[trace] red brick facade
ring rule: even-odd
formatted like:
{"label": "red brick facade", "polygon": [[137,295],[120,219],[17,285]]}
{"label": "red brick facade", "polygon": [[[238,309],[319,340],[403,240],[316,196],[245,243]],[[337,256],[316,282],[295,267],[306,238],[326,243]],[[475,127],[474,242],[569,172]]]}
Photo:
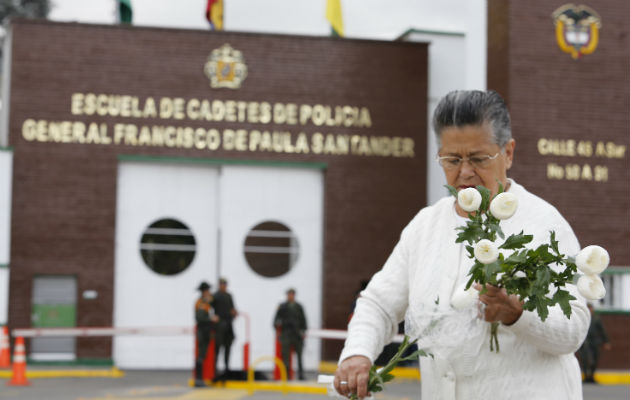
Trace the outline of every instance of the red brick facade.
{"label": "red brick facade", "polygon": [[[78,326],[112,326],[114,251],[118,155],[136,155],[202,158],[254,162],[325,163],[325,219],[324,224],[323,325],[328,328],[344,328],[359,280],[371,276],[384,262],[404,225],[426,202],[427,48],[425,44],[264,35],[19,21],[13,24],[9,140],[14,152],[12,233],[9,326],[30,327],[31,281],[36,274],[76,274],[79,293],[88,288],[100,292],[96,300],[77,300]],[[73,93],[93,93],[132,95],[144,101],[147,97],[247,101],[368,107],[372,126],[261,125],[247,122],[191,121],[187,120],[71,114]],[[378,155],[344,154],[306,154],[266,151],[218,150],[115,144],[113,126],[118,123],[170,125],[207,129],[265,129],[305,133],[310,142],[316,132],[375,137],[403,138],[414,140],[413,154]],[[34,132],[28,141],[22,132],[27,119],[107,124],[110,144],[95,144],[40,142]],[[226,43],[242,52],[249,70],[240,90],[211,89],[202,69],[210,52]],[[79,341],[78,358],[110,357],[109,339],[86,339]],[[332,344],[323,350],[331,359],[339,349]],[[77,141],[69,132],[66,140]]]}
{"label": "red brick facade", "polygon": [[[584,4],[597,12],[602,19],[596,51],[576,59],[561,50],[556,40],[553,11],[569,2],[539,0],[524,2],[512,0],[493,0],[488,2],[488,88],[496,90],[506,98],[511,112],[513,134],[517,142],[514,166],[510,174],[530,190],[554,204],[570,222],[582,245],[598,244],[608,249],[611,257],[611,265],[625,267],[630,266],[630,133],[630,3],[624,0],[592,0]],[[602,357],[601,367],[628,369],[630,357],[630,315],[603,318],[613,338],[615,351]]]}

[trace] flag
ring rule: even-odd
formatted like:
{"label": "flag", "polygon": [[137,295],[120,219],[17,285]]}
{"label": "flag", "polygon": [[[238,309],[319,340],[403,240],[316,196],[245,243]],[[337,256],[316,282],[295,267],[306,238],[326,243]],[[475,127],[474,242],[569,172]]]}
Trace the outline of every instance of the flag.
{"label": "flag", "polygon": [[344,36],[343,19],[342,17],[341,0],[327,0],[326,9],[326,19],[330,22],[332,29],[334,35],[342,37]]}
{"label": "flag", "polygon": [[206,14],[206,18],[214,30],[223,30],[223,0],[208,0],[207,5]]}
{"label": "flag", "polygon": [[132,11],[131,0],[118,0],[119,19],[120,23],[124,23],[131,24],[132,22]]}

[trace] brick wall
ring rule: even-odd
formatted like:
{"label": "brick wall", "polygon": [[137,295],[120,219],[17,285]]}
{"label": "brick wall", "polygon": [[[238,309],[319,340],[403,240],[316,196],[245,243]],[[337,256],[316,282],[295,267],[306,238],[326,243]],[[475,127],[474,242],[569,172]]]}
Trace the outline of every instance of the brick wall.
{"label": "brick wall", "polygon": [[[598,243],[609,250],[612,265],[628,267],[630,263],[630,159],[629,155],[630,145],[630,73],[630,3],[624,0],[593,0],[585,3],[601,16],[601,26],[598,46],[594,52],[577,59],[562,51],[557,44],[552,13],[567,2],[540,0],[525,2],[502,0],[490,0],[488,4],[488,87],[506,95],[511,112],[513,133],[517,143],[514,166],[510,175],[533,192],[554,204],[571,224],[582,246]],[[602,359],[602,367],[628,368],[630,352],[626,342],[612,343],[617,350]],[[610,326],[611,337],[627,338],[630,334],[629,315]],[[595,152],[598,143],[614,143],[617,149],[626,148],[621,157],[598,156]],[[589,179],[587,165],[595,175],[596,168],[607,170],[607,179],[598,181],[595,176]],[[579,171],[579,179],[570,179],[567,172]],[[592,146],[593,154],[588,156],[588,143]],[[552,140],[559,148],[548,147]],[[575,155],[566,155],[571,153],[572,140]]]}
{"label": "brick wall", "polygon": [[[117,156],[122,155],[165,156],[284,162],[326,162],[325,177],[324,266],[323,283],[323,325],[327,328],[344,328],[359,280],[367,278],[380,268],[396,242],[402,228],[425,202],[426,172],[427,46],[423,44],[160,29],[18,21],[13,24],[13,54],[10,108],[10,144],[14,149],[13,204],[9,325],[13,327],[30,327],[31,281],[35,274],[72,274],[77,276],[79,293],[88,288],[100,292],[97,300],[78,299],[78,326],[107,326],[112,325]],[[368,106],[373,124],[370,128],[299,126],[310,138],[315,132],[413,138],[415,142],[415,157],[394,157],[246,152],[141,146],[55,143],[24,140],[22,128],[26,118],[107,123],[110,130],[115,122],[174,125],[221,129],[229,128],[260,129],[259,124],[168,120],[77,115],[69,113],[72,93],[129,94],[140,97],[172,97],[315,104]],[[211,90],[202,72],[208,53],[226,43],[243,52],[249,71],[245,83],[240,90]],[[110,357],[110,339],[80,339],[78,357]],[[324,357],[336,358],[338,343],[325,346]],[[281,130],[298,130],[294,127],[277,126]]]}

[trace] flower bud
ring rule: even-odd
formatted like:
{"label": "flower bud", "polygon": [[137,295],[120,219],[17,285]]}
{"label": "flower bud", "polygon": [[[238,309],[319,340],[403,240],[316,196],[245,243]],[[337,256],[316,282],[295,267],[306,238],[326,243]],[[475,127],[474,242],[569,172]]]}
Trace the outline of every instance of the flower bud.
{"label": "flower bud", "polygon": [[469,289],[465,290],[465,285],[462,285],[461,287],[455,290],[451,299],[451,305],[457,310],[462,310],[476,305],[478,301],[479,296],[479,292],[471,286]]}
{"label": "flower bud", "polygon": [[458,194],[457,199],[459,205],[464,211],[469,212],[473,212],[478,210],[482,200],[482,196],[477,189],[471,187],[460,190]]}
{"label": "flower bud", "polygon": [[603,298],[606,294],[606,290],[601,279],[598,275],[583,275],[578,279],[577,286],[578,290],[580,294],[589,300],[598,300]]}
{"label": "flower bud", "polygon": [[516,211],[518,205],[518,201],[516,196],[512,193],[506,192],[502,192],[493,199],[490,204],[490,213],[495,217],[502,220],[507,219],[513,216]]}
{"label": "flower bud", "polygon": [[579,270],[585,274],[590,275],[598,274],[604,271],[607,267],[610,260],[608,252],[602,247],[595,245],[590,245],[581,250],[576,257],[576,265]]}
{"label": "flower bud", "polygon": [[480,262],[484,264],[490,264],[494,262],[498,259],[499,252],[497,246],[491,241],[487,239],[482,239],[475,245],[474,250],[474,254],[476,259]]}

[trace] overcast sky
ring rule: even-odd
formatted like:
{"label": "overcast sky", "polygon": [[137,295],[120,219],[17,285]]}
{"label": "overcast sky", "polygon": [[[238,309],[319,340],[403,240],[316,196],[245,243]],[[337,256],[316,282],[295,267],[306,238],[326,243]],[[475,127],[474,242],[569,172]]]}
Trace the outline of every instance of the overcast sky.
{"label": "overcast sky", "polygon": [[[468,25],[475,26],[478,21],[485,24],[485,0],[342,0],[344,28],[348,37],[392,40],[411,28],[435,31],[466,32]],[[234,31],[328,36],[331,30],[325,16],[326,0],[224,0],[224,24],[226,30]],[[188,29],[210,29],[205,17],[207,0],[131,0],[133,11],[133,26],[155,26]],[[117,0],[51,0],[52,8],[49,16],[51,20],[110,24],[118,22]]]}
{"label": "overcast sky", "polygon": [[[151,25],[187,28],[205,29],[209,26],[204,16],[207,0],[131,0],[134,14],[134,25]],[[92,23],[105,23],[110,24],[117,21],[117,0],[51,0],[52,6],[49,19],[60,21],[74,21]]]}
{"label": "overcast sky", "polygon": [[[331,31],[325,19],[325,0],[224,0],[224,23],[228,30],[307,34],[327,34]],[[189,29],[208,29],[209,25],[205,18],[207,0],[131,0],[133,11],[133,24],[139,26],[156,26]],[[117,22],[117,0],[51,0],[52,6],[49,18],[56,21],[73,21],[89,23],[102,23],[109,24]]]}

